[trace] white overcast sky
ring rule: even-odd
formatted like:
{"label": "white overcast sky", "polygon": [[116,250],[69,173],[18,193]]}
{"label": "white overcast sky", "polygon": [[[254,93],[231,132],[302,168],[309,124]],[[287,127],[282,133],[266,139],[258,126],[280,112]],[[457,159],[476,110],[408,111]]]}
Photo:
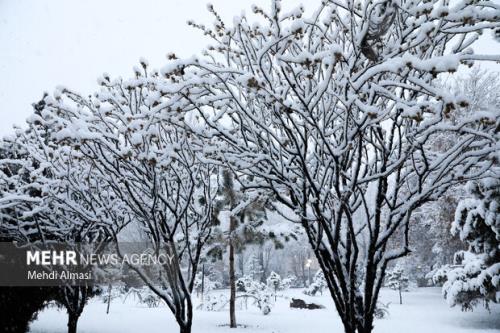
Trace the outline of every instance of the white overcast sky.
{"label": "white overcast sky", "polygon": [[[127,77],[132,74],[132,67],[137,64],[140,57],[145,57],[153,67],[161,67],[164,63],[166,54],[173,51],[178,55],[189,56],[199,52],[208,41],[201,33],[186,25],[186,20],[193,19],[198,22],[209,23],[213,21],[206,9],[207,0],[17,0],[0,0],[0,137],[10,132],[13,124],[23,125],[26,117],[32,112],[31,103],[40,99],[44,91],[52,92],[57,85],[63,85],[83,93],[89,93],[97,88],[96,78],[105,71],[113,76]],[[210,0],[226,21],[231,22],[234,15],[238,15],[244,10],[249,14],[251,4],[255,3],[265,8],[269,8],[270,0]],[[500,54],[500,43],[494,42],[488,32],[476,49],[476,53]],[[313,11],[320,0],[283,0],[285,9],[304,3],[308,12]],[[500,65],[489,64],[490,68],[499,69]]]}

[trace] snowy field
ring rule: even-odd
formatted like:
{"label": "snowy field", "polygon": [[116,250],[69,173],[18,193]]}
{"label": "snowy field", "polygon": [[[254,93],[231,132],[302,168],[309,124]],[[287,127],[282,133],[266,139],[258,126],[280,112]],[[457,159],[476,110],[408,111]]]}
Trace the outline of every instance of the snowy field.
{"label": "snowy field", "polygon": [[[459,308],[449,308],[440,294],[440,288],[423,288],[403,294],[403,305],[399,305],[397,292],[386,289],[382,290],[381,301],[385,303],[389,302],[389,317],[375,322],[375,333],[457,333],[500,332],[500,305],[492,304],[490,313],[481,307],[472,312],[461,312]],[[343,333],[341,323],[328,296],[308,297],[302,294],[300,290],[289,290],[279,299],[269,316],[264,316],[255,308],[237,311],[238,324],[245,325],[237,331],[252,333],[256,332],[275,333],[300,333],[321,332]],[[106,305],[97,299],[91,300],[81,316],[78,327],[80,333],[140,332],[157,333],[169,333],[178,331],[176,324],[170,312],[165,307],[151,308],[136,304],[135,300],[128,298],[125,304],[118,300],[112,302],[110,313],[106,315]],[[193,333],[211,333],[234,332],[235,330],[227,327],[228,315],[227,311],[219,312],[195,311]],[[66,332],[66,312],[54,308],[48,308],[39,314],[38,318],[31,326],[31,333],[49,333]],[[289,309],[289,297],[297,297],[326,306],[326,309],[318,310]]]}

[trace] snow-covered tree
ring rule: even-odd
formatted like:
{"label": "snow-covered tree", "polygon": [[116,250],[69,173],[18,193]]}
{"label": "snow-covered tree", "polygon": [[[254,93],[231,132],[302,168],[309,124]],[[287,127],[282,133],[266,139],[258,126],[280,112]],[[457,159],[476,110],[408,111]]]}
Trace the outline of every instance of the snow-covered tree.
{"label": "snow-covered tree", "polygon": [[[432,277],[442,265],[453,264],[455,253],[466,249],[466,244],[461,241],[457,233],[449,233],[455,217],[455,211],[459,201],[468,196],[465,184],[459,184],[436,201],[416,211],[414,215],[415,223],[410,227],[409,238],[413,250],[410,256],[405,259],[405,269],[411,279],[416,279],[418,284],[426,284],[428,280],[426,277]],[[442,86],[450,91],[454,96],[465,97],[468,101],[468,106],[451,115],[458,122],[478,112],[486,112],[490,109],[500,109],[500,73],[483,69],[478,65],[462,74],[451,76],[445,76],[441,81]],[[454,140],[454,135],[441,135],[436,142],[436,146],[443,150],[448,149]]]}
{"label": "snow-covered tree", "polygon": [[[476,55],[470,49],[483,29],[499,27],[500,8],[492,1],[467,1],[449,5],[438,0],[366,1],[324,1],[310,18],[303,18],[304,8],[285,13],[281,11],[280,1],[273,0],[269,13],[254,5],[253,11],[264,19],[254,23],[244,16],[235,19],[232,27],[224,23],[212,7],[217,22],[211,27],[192,23],[213,40],[204,57],[186,60],[174,60],[161,71],[178,95],[177,107],[186,112],[194,112],[206,126],[193,127],[193,133],[211,139],[221,151],[213,153],[212,159],[230,164],[232,168],[253,177],[252,187],[270,190],[279,202],[295,213],[290,218],[303,226],[327,281],[329,290],[347,333],[372,331],[374,314],[380,289],[389,263],[409,253],[408,232],[413,212],[426,203],[437,199],[453,185],[482,176],[492,164],[483,158],[496,148],[492,125],[498,122],[498,110],[479,112],[457,122],[451,115],[468,105],[467,100],[452,95],[434,80],[441,73],[454,73],[461,64],[469,65],[478,60],[500,60],[500,55]],[[433,145],[434,139],[445,133],[453,133],[454,139],[444,151]],[[398,248],[387,252],[387,244],[399,229],[404,238]]]}
{"label": "snow-covered tree", "polygon": [[251,256],[249,261],[247,270],[249,275],[253,278],[252,279],[257,281],[261,280],[262,270],[262,266],[257,253],[254,252]]}
{"label": "snow-covered tree", "polygon": [[487,308],[489,302],[499,302],[498,295],[500,291],[500,181],[497,174],[494,178],[487,178],[479,182],[470,183],[469,192],[471,197],[463,200],[458,205],[451,232],[459,235],[460,239],[469,245],[468,251],[457,252],[454,266],[444,267],[445,275],[441,275],[441,281],[445,280],[443,287],[443,295],[451,306],[459,304],[463,310],[472,310],[482,299]]}
{"label": "snow-covered tree", "polygon": [[[15,143],[23,131],[19,129],[15,129],[13,134],[0,140],[0,242],[18,242],[25,243],[39,240],[42,233],[34,231],[39,223],[38,216],[32,213],[41,200],[39,188],[43,183],[33,177],[39,174],[39,168],[29,156],[28,152],[23,146]],[[2,326],[5,331],[16,332],[24,332],[28,330],[29,322],[35,318],[37,313],[50,301],[54,300],[58,288],[36,287],[9,287],[1,286],[0,291],[0,311],[2,315]]]}
{"label": "snow-covered tree", "polygon": [[398,291],[400,304],[402,304],[402,291],[408,291],[409,283],[409,279],[402,268],[397,266],[391,270],[387,272],[387,275],[385,281],[385,286],[394,290]]}
{"label": "snow-covered tree", "polygon": [[212,276],[209,271],[203,272],[201,269],[197,274],[195,280],[193,289],[199,294],[203,297],[204,297],[204,293],[221,287],[220,283],[212,278]]}
{"label": "snow-covered tree", "polygon": [[[250,265],[253,266],[258,264],[263,272],[258,273],[261,278],[261,282],[265,282],[267,269],[275,249],[283,246],[282,244],[291,232],[276,232],[275,228],[280,226],[280,221],[274,221],[274,226],[264,222],[268,219],[268,215],[274,211],[268,194],[258,190],[245,188],[249,178],[246,174],[241,176],[226,168],[221,172],[219,191],[216,201],[214,212],[220,222],[218,227],[214,229],[212,240],[208,245],[211,250],[207,251],[215,257],[221,257],[222,253],[227,252],[230,296],[229,303],[230,327],[237,327],[236,320],[236,264],[237,254],[242,259],[242,255],[248,246],[258,245],[258,257],[251,257]],[[240,260],[240,271],[245,271],[245,263]]]}
{"label": "snow-covered tree", "polygon": [[281,276],[277,273],[273,271],[271,271],[271,272],[267,278],[266,281],[268,286],[273,288],[276,290],[281,290],[282,288],[282,281]]}
{"label": "snow-covered tree", "polygon": [[142,233],[153,248],[154,253],[168,255],[170,263],[162,266],[161,276],[151,276],[140,266],[131,266],[154,293],[163,300],[174,315],[182,333],[190,332],[192,323],[192,305],[191,296],[200,259],[203,254],[204,245],[210,237],[214,220],[213,205],[218,185],[218,167],[202,161],[205,143],[192,137],[177,124],[185,116],[171,107],[172,102],[167,93],[150,83],[158,79],[156,72],[148,73],[146,61],[141,61],[142,69],[136,68],[136,77],[129,80],[112,80],[105,74],[100,80],[101,90],[89,98],[83,97],[65,88],[58,89],[53,96],[47,96],[42,114],[44,120],[57,130],[54,137],[66,151],[68,158],[64,185],[89,204],[74,208],[82,215],[95,215],[116,242],[116,250],[121,254],[117,225],[132,223]]}
{"label": "snow-covered tree", "polygon": [[258,192],[253,191],[250,193],[244,190],[242,184],[246,176],[240,177],[244,179],[238,179],[232,171],[226,169],[222,173],[221,177],[220,192],[217,202],[215,212],[221,222],[227,230],[220,230],[219,237],[213,237],[212,250],[218,247],[220,248],[219,252],[223,252],[227,248],[228,256],[230,296],[229,306],[230,322],[229,324],[231,328],[237,328],[236,317],[236,279],[235,258],[236,252],[241,252],[246,244],[261,241],[264,237],[259,227],[264,221],[266,217],[266,205],[267,199],[260,196]]}
{"label": "snow-covered tree", "polygon": [[[86,242],[92,246],[95,253],[101,244],[109,240],[100,225],[74,212],[72,208],[61,205],[61,200],[72,196],[72,192],[67,192],[61,198],[59,191],[61,184],[60,169],[65,157],[59,153],[59,149],[55,141],[50,137],[56,130],[49,124],[45,123],[41,117],[41,111],[44,105],[42,101],[34,105],[35,112],[27,121],[29,127],[25,130],[17,130],[10,136],[1,141],[0,145],[6,154],[0,158],[0,163],[3,167],[1,174],[2,182],[5,186],[0,201],[0,211],[2,215],[2,220],[0,224],[0,233],[4,241],[17,241],[34,246],[48,246],[59,243],[71,245],[82,242]],[[51,299],[55,300],[67,310],[68,316],[68,333],[76,332],[78,320],[88,300],[99,291],[97,287],[86,285],[73,286],[70,282],[56,288],[46,288]],[[80,205],[85,205],[78,197],[70,199]]]}
{"label": "snow-covered tree", "polygon": [[266,280],[267,286],[273,290],[274,292],[274,296],[276,302],[277,292],[278,290],[282,290],[283,288],[282,280],[279,274],[273,271],[271,271],[271,272],[267,278]]}

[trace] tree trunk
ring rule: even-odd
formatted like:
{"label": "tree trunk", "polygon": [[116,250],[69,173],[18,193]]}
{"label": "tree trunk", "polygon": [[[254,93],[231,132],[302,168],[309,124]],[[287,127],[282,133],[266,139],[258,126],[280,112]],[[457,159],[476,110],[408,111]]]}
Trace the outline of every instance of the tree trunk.
{"label": "tree trunk", "polygon": [[373,319],[374,319],[373,315],[365,315],[365,320],[364,327],[358,329],[359,333],[371,333],[373,330]]}
{"label": "tree trunk", "polygon": [[111,300],[111,296],[112,286],[110,282],[108,289],[108,296],[107,305],[106,314],[109,314]]}
{"label": "tree trunk", "polygon": [[230,224],[229,229],[230,229],[229,238],[229,271],[230,293],[230,299],[229,303],[230,307],[230,328],[237,328],[235,312],[236,292],[236,285],[234,261],[234,247],[232,239],[233,235],[232,234],[234,230],[235,226],[235,218],[231,216],[230,220]]}
{"label": "tree trunk", "polygon": [[350,325],[346,325],[344,322],[344,332],[347,333],[356,333],[356,329]]}
{"label": "tree trunk", "polygon": [[[338,266],[342,267],[342,263],[337,263],[328,251],[323,250],[319,247],[314,253],[323,272],[327,283],[328,289],[331,295],[338,313],[340,315],[345,333],[370,333],[373,331],[374,309],[367,308],[366,304],[363,300],[362,296],[355,293],[347,295],[351,288],[355,288],[353,281],[356,277],[355,275],[347,277],[345,281],[339,281],[344,284],[345,294],[339,293],[339,285],[335,284],[335,273],[328,269]],[[367,293],[373,294],[374,293],[378,294],[378,285],[375,285],[375,277],[376,268],[368,269],[365,278],[365,298]]]}
{"label": "tree trunk", "polygon": [[180,310],[175,316],[177,322],[179,326],[179,333],[191,333],[192,326],[193,310],[191,301],[190,294],[185,294],[185,299],[175,306]]}
{"label": "tree trunk", "polygon": [[180,326],[180,333],[191,333],[191,323],[188,324]]}
{"label": "tree trunk", "polygon": [[72,313],[68,313],[68,324],[67,322],[68,329],[68,333],[76,333],[77,331],[77,325],[79,317],[79,315]]}
{"label": "tree trunk", "polygon": [[402,295],[401,288],[399,288],[398,291],[399,291],[399,295],[400,305],[402,305]]}

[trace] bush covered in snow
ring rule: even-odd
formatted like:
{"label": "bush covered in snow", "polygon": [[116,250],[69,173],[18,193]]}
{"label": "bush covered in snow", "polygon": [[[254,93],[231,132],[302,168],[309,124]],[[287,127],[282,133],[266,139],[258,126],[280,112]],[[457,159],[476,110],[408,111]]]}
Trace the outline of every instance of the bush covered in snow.
{"label": "bush covered in snow", "polygon": [[297,287],[299,284],[299,282],[296,276],[294,275],[290,275],[288,276],[282,280],[282,283],[283,289],[288,289],[293,287]]}
{"label": "bush covered in snow", "polygon": [[202,272],[198,272],[195,278],[193,290],[197,293],[199,294],[203,292],[207,292],[212,290],[217,289],[222,287],[222,285],[219,281],[215,281],[212,276],[213,275],[203,274]]}
{"label": "bush covered in snow", "polygon": [[319,292],[322,296],[323,290],[327,287],[326,278],[325,280],[324,273],[320,270],[318,270],[313,279],[313,281],[309,287],[304,290],[304,294],[311,296],[316,296]]}
{"label": "bush covered in snow", "polygon": [[236,281],[236,289],[238,293],[237,297],[239,298],[243,297],[246,298],[250,298],[254,300],[254,304],[261,310],[264,315],[267,315],[270,311],[272,306],[273,292],[267,285],[258,281],[253,280],[250,276],[244,276]]}
{"label": "bush covered in snow", "polygon": [[285,289],[284,288],[283,282],[280,275],[277,273],[273,271],[272,271],[267,279],[266,278],[267,286],[269,287],[276,292],[276,291],[281,290]]}
{"label": "bush covered in snow", "polygon": [[443,282],[443,294],[450,306],[460,304],[463,310],[472,310],[482,299],[487,308],[489,301],[498,302],[498,294],[500,287],[500,179],[488,178],[480,182],[470,184],[469,191],[472,198],[462,200],[457,207],[455,219],[452,225],[452,233],[459,235],[461,240],[467,243],[469,247],[468,251],[460,251],[455,256],[455,265],[445,267],[435,274],[434,281]]}

